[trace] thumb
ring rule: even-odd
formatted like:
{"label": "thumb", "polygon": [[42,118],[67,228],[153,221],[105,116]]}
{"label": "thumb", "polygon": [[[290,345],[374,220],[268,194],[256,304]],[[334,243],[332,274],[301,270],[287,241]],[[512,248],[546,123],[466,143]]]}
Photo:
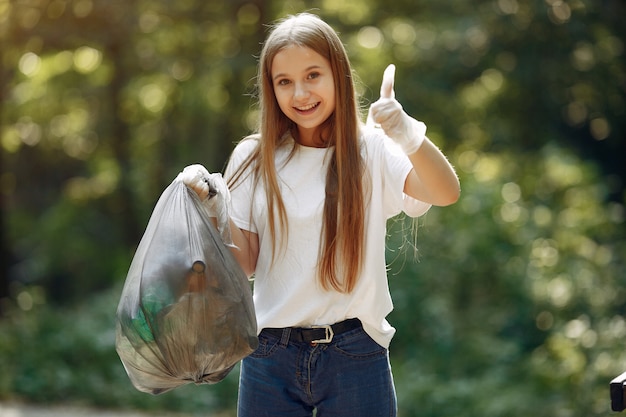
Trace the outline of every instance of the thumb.
{"label": "thumb", "polygon": [[394,86],[395,70],[395,64],[390,64],[385,70],[383,76],[380,92],[380,98],[395,98]]}

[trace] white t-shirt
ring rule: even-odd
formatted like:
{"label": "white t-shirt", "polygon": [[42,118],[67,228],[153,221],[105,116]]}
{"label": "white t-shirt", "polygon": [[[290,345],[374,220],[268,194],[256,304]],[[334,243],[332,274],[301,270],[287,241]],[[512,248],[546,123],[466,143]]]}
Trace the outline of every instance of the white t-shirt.
{"label": "white t-shirt", "polygon": [[[259,331],[264,328],[301,327],[330,324],[356,317],[360,319],[366,332],[381,346],[388,347],[396,330],[385,320],[393,307],[387,280],[385,255],[386,221],[400,212],[410,200],[406,210],[413,218],[425,213],[431,205],[408,198],[403,193],[404,182],[412,167],[407,157],[388,146],[391,140],[374,129],[362,132],[362,154],[366,165],[365,188],[370,190],[366,197],[364,263],[354,290],[348,294],[323,289],[317,278],[317,266],[322,228],[326,178],[330,154],[329,149],[306,147],[294,143],[297,149],[291,159],[287,160],[291,146],[277,150],[276,163],[281,191],[288,217],[288,234],[281,233],[276,220],[278,239],[288,239],[284,245],[285,251],[280,253],[281,241],[275,245],[279,254],[272,266],[272,246],[265,195],[262,183],[254,190],[254,180],[249,176],[238,186],[231,189],[233,221],[238,227],[258,234],[260,249],[254,277],[254,300]],[[256,146],[256,140],[243,140],[235,149],[225,173],[227,179]]]}

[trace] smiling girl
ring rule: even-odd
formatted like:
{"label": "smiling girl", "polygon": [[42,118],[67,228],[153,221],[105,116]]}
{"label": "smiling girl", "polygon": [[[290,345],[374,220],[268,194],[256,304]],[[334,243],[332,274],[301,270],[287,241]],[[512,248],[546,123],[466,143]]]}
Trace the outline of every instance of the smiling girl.
{"label": "smiling girl", "polygon": [[453,168],[436,146],[425,135],[425,125],[408,116],[393,96],[393,66],[385,72],[379,100],[371,105],[370,116],[377,127],[367,127],[361,122],[351,66],[342,43],[333,29],[315,15],[302,14],[284,19],[275,26],[264,43],[259,61],[258,84],[260,123],[257,133],[241,141],[232,153],[225,173],[232,199],[231,228],[235,255],[248,276],[254,275],[254,297],[259,333],[259,348],[241,363],[238,416],[311,416],[315,409],[318,417],[341,416],[396,416],[396,398],[387,350],[395,330],[385,318],[393,310],[386,274],[385,251],[386,221],[404,210],[413,217],[423,214],[433,205],[444,206],[454,203],[459,197],[459,183]]}

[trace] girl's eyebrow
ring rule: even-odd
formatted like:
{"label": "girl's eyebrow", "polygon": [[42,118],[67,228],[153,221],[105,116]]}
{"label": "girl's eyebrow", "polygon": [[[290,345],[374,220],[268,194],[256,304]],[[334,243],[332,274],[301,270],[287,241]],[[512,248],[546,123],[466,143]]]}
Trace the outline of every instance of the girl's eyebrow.
{"label": "girl's eyebrow", "polygon": [[[312,65],[308,67],[302,72],[308,72],[314,69],[318,69],[323,68],[319,65]],[[271,79],[276,80],[279,78],[285,77],[288,76],[284,73],[278,73],[280,74],[277,74]]]}

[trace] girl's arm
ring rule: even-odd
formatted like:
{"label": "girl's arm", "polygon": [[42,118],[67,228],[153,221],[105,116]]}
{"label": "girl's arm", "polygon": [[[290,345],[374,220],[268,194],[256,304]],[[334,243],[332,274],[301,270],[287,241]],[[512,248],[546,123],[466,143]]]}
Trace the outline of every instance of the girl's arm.
{"label": "girl's arm", "polygon": [[236,247],[230,247],[231,251],[245,273],[250,278],[255,272],[259,251],[259,245],[258,234],[242,229],[236,226],[232,219],[229,219],[232,238],[233,242]]}
{"label": "girl's arm", "polygon": [[418,200],[438,206],[446,206],[455,203],[458,199],[460,195],[460,184],[454,169],[440,150],[427,138],[426,138],[417,151],[408,155],[413,167],[406,179],[404,186],[404,193]]}
{"label": "girl's arm", "polygon": [[460,193],[460,185],[454,169],[442,152],[425,136],[426,128],[425,124],[412,118],[404,112],[400,103],[395,99],[394,86],[395,66],[389,65],[384,73],[381,88],[380,99],[371,105],[367,123],[379,124],[387,136],[396,142],[408,157],[412,164],[413,169],[406,178],[404,186],[404,193],[416,199],[433,205],[442,206],[450,205],[458,200]]}

